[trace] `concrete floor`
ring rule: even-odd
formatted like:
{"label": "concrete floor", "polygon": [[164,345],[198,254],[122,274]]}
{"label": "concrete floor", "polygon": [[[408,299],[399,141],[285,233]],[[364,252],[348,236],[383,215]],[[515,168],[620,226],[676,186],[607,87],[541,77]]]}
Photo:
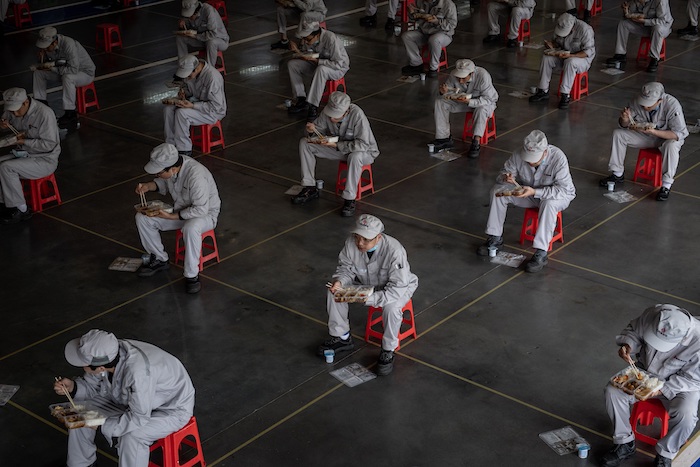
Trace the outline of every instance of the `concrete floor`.
{"label": "concrete floor", "polygon": [[[373,166],[376,193],[358,202],[358,213],[373,213],[384,221],[387,233],[402,241],[420,285],[413,299],[419,339],[402,344],[392,374],[349,389],[327,373],[354,362],[373,367],[379,348],[362,342],[366,311],[358,305],[350,314],[357,348],[328,365],[314,354],[317,344],[326,337],[325,286],[353,220],[338,216],[340,200],[331,192],[337,165],[326,160],[318,163],[317,176],[327,184],[320,201],[293,207],[284,192],[299,181],[298,141],[305,123],[278,108],[290,94],[285,57],[268,51],[276,39],[273,1],[228,1],[230,48],[225,52],[228,116],[223,120],[226,148],[197,158],[212,171],[224,203],[216,232],[221,261],[202,272],[203,291],[196,296],[185,295],[180,266],[148,279],[106,269],[116,256],[139,257],[142,251],[133,220],[134,185],[149,178],[142,171],[151,149],[163,140],[160,98],[174,69],[174,29],[180,6],[171,0],[56,25],[59,32],[78,39],[95,59],[100,108],[81,118],[82,128],[64,138],[57,178],[64,203],[18,225],[0,227],[0,300],[4,325],[0,331],[0,383],[22,386],[0,413],[0,465],[57,466],[65,462],[66,433],[49,414],[47,405],[61,400],[50,390],[54,376],[79,374],[63,360],[64,343],[94,327],[109,330],[118,336],[151,342],[178,356],[189,370],[197,390],[196,414],[208,466],[589,466],[610,447],[610,427],[601,392],[609,377],[625,366],[614,346],[615,334],[647,306],[668,301],[699,315],[700,291],[697,285],[697,229],[700,224],[700,139],[692,134],[683,146],[677,178],[668,203],[655,202],[655,188],[626,181],[623,188],[638,199],[623,205],[608,200],[597,180],[607,173],[611,136],[620,110],[647,81],[658,80],[683,104],[687,122],[694,124],[700,116],[697,85],[700,80],[699,43],[680,40],[675,33],[667,40],[667,59],[653,75],[633,60],[639,38],[631,38],[626,73],[615,77],[600,72],[612,52],[619,13],[616,1],[606,0],[602,16],[594,17],[598,55],[590,71],[590,95],[561,112],[554,98],[539,106],[508,94],[537,84],[541,50],[481,45],[486,31],[486,7],[470,9],[461,1],[458,30],[448,50],[451,66],[457,58],[470,58],[490,71],[500,96],[497,115],[498,138],[483,148],[478,161],[462,157],[449,163],[429,156],[425,144],[435,136],[432,110],[439,79],[408,84],[396,81],[407,61],[401,40],[383,32],[383,5],[378,29],[360,28],[363,0],[329,0],[328,28],[346,38],[352,67],[346,77],[349,96],[368,114],[382,154]],[[542,129],[568,156],[578,196],[564,214],[564,244],[556,243],[545,271],[533,275],[477,257],[474,250],[484,241],[489,189],[504,161],[532,129]],[[37,28],[9,34],[0,45],[3,58],[0,87],[23,86],[30,90]],[[590,459],[556,455],[537,435],[570,424],[593,445]],[[111,54],[94,51],[95,24],[119,23],[125,47]],[[532,19],[533,43],[552,36],[552,2],[540,2]],[[531,255],[531,247],[518,243],[523,211],[513,208],[506,222],[506,250]],[[687,24],[684,0],[671,1],[676,29]],[[629,466],[650,465],[654,448],[642,445]],[[115,465],[115,451],[101,441],[100,466]],[[452,135],[461,136],[463,116],[454,115]],[[626,166],[631,179],[637,152],[630,150]],[[60,110],[60,93],[52,93],[49,104]],[[174,232],[162,235],[173,255]],[[459,142],[455,151],[465,155],[469,145]]]}

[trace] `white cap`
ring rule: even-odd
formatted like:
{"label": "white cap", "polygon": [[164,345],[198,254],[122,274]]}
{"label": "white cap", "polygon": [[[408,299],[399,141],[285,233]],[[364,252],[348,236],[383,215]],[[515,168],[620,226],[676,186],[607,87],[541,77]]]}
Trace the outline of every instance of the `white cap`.
{"label": "white cap", "polygon": [[196,10],[200,6],[200,2],[196,0],[183,0],[182,3],[181,16],[188,18],[192,16]]}
{"label": "white cap", "polygon": [[576,21],[576,18],[572,15],[568,13],[563,13],[558,17],[554,31],[554,34],[560,37],[564,37],[568,36],[571,32]]}
{"label": "white cap", "polygon": [[520,157],[526,162],[533,163],[537,162],[541,159],[544,152],[548,146],[548,142],[545,134],[539,130],[534,130],[526,136],[524,140],[523,148],[520,153]]}
{"label": "white cap", "polygon": [[362,214],[356,222],[356,227],[350,232],[361,236],[366,239],[372,239],[384,231],[384,226],[381,220],[374,216],[367,214]]}
{"label": "white cap", "polygon": [[475,71],[475,65],[473,61],[468,59],[461,59],[456,61],[455,69],[450,74],[458,78],[465,78]]}
{"label": "white cap", "polygon": [[77,367],[94,366],[103,366],[113,361],[118,354],[119,346],[118,341],[114,334],[101,330],[93,329],[79,338],[73,339],[66,344],[64,352],[65,357],[69,364]]}
{"label": "white cap", "polygon": [[36,43],[36,46],[41,49],[47,48],[57,37],[57,32],[56,28],[50,26],[44,28],[39,31],[39,38]]}
{"label": "white cap", "polygon": [[166,169],[171,167],[177,163],[179,156],[177,148],[173,145],[169,143],[162,143],[154,148],[151,152],[150,156],[150,160],[144,167],[145,171],[150,174],[157,174]]}
{"label": "white cap", "polygon": [[351,103],[351,98],[346,94],[340,91],[334,91],[329,97],[328,102],[326,106],[323,110],[324,114],[331,118],[337,119],[342,117],[348,109]]}
{"label": "white cap", "polygon": [[27,99],[27,94],[24,88],[10,88],[3,92],[4,110],[12,112],[17,111]]}
{"label": "white cap", "polygon": [[691,329],[692,325],[692,319],[687,311],[671,304],[655,305],[658,313],[652,327],[646,329],[642,337],[646,343],[658,351],[663,352],[669,351],[675,347],[687,336]]}
{"label": "white cap", "polygon": [[180,78],[186,78],[192,73],[199,63],[199,59],[193,55],[187,55],[178,62],[178,68],[175,75]]}
{"label": "white cap", "polygon": [[650,82],[645,84],[642,88],[641,92],[637,99],[638,104],[644,107],[649,107],[655,104],[661,97],[665,91],[664,87],[661,83],[657,82]]}
{"label": "white cap", "polygon": [[297,36],[301,38],[307,37],[312,33],[320,29],[319,22],[315,21],[310,22],[306,22],[300,23],[297,32]]}

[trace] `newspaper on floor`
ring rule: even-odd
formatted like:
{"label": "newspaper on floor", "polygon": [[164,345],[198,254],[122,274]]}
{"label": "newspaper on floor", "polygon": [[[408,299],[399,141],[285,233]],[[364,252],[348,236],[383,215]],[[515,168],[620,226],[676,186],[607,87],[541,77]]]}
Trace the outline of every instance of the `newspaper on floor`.
{"label": "newspaper on floor", "polygon": [[544,44],[542,43],[528,43],[523,45],[524,48],[536,49],[540,49],[544,47]]}
{"label": "newspaper on floor", "polygon": [[687,126],[687,129],[689,133],[693,134],[700,133],[700,120],[697,121],[699,122],[692,126]]}
{"label": "newspaper on floor", "polygon": [[625,191],[618,191],[614,192],[608,192],[603,195],[613,201],[621,204],[633,201],[637,199],[636,197],[632,195]]}
{"label": "newspaper on floor", "polygon": [[508,93],[508,95],[516,98],[523,99],[524,99],[528,98],[534,94],[529,91],[513,91]]}
{"label": "newspaper on floor", "polygon": [[603,73],[608,74],[612,76],[623,74],[626,72],[622,70],[617,68],[609,67],[610,68],[606,68],[599,70]]}
{"label": "newspaper on floor", "polygon": [[398,81],[408,83],[412,83],[420,79],[419,76],[401,76],[401,77],[396,80]]}
{"label": "newspaper on floor", "polygon": [[8,385],[0,384],[0,406],[4,406],[17,391],[20,386],[14,385]]}
{"label": "newspaper on floor", "polygon": [[691,41],[696,41],[700,39],[700,36],[696,35],[682,35],[684,36],[680,36],[681,41],[682,40]]}
{"label": "newspaper on floor", "polygon": [[430,153],[430,156],[448,162],[456,159],[462,157],[461,155],[448,150],[446,151],[442,151],[435,153]]}
{"label": "newspaper on floor", "polygon": [[551,448],[559,455],[565,455],[577,451],[577,444],[587,444],[586,440],[582,437],[570,426],[565,427],[539,434],[539,437]]}
{"label": "newspaper on floor", "polygon": [[117,257],[110,265],[107,269],[111,270],[129,272],[135,272],[140,268],[143,263],[143,259],[139,258]]}
{"label": "newspaper on floor", "polygon": [[345,367],[330,372],[330,374],[347,386],[349,387],[353,387],[376,378],[376,374],[370,371],[356,362]]}
{"label": "newspaper on floor", "polygon": [[515,268],[518,268],[526,257],[522,254],[512,253],[502,251],[498,251],[496,256],[490,259],[492,263],[499,264]]}
{"label": "newspaper on floor", "polygon": [[303,186],[299,185],[293,185],[293,186],[288,189],[288,190],[283,193],[287,195],[295,196],[299,194],[303,188]]}

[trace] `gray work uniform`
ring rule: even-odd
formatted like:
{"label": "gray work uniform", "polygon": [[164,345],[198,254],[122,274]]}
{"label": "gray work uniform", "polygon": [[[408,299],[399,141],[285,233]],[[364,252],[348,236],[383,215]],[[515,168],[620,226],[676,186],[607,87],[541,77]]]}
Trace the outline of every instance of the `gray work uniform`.
{"label": "gray work uniform", "polygon": [[327,115],[323,112],[315,119],[314,124],[318,132],[326,136],[339,136],[337,149],[316,144],[308,143],[306,138],[300,139],[299,150],[301,162],[302,186],[315,186],[315,177],[316,157],[347,162],[348,172],[344,190],[341,195],[343,199],[352,200],[356,198],[358,184],[364,165],[372,164],[379,153],[378,147],[368,119],[360,107],[352,103],[341,123],[333,123]]}
{"label": "gray work uniform", "polygon": [[649,54],[651,58],[659,59],[664,39],[672,32],[673,17],[672,17],[668,0],[647,0],[641,7],[638,2],[633,1],[629,2],[629,13],[643,13],[645,18],[643,24],[635,22],[629,19],[622,19],[618,24],[615,50],[615,54],[626,54],[629,35],[631,33],[644,37],[651,37],[651,41]]}
{"label": "gray work uniform", "polygon": [[[394,238],[383,233],[371,257],[366,253],[359,250],[352,235],[346,239],[344,247],[339,255],[338,265],[333,276],[333,281],[338,281],[345,287],[352,285],[374,286],[374,291],[365,302],[366,306],[382,307],[384,332],[382,339],[382,349],[392,351],[399,346],[398,336],[403,316],[402,309],[411,298],[418,285],[418,277],[411,272],[405,248]],[[349,307],[347,302],[335,302],[330,290],[327,294],[327,309],[329,316],[329,332],[331,336],[342,336],[351,331],[348,316]]]}
{"label": "gray work uniform", "polygon": [[698,27],[698,16],[700,9],[700,0],[688,0],[687,12],[690,26]]}
{"label": "gray work uniform", "polygon": [[496,109],[496,104],[499,96],[492,82],[492,78],[486,69],[480,67],[476,67],[469,82],[461,85],[457,77],[450,75],[445,83],[449,87],[458,89],[459,91],[472,94],[470,100],[466,103],[446,99],[441,94],[436,97],[434,105],[434,113],[436,130],[435,137],[441,139],[450,137],[450,130],[449,113],[473,112],[473,135],[480,138],[484,133],[488,119]]}
{"label": "gray work uniform", "polygon": [[[697,414],[700,397],[700,322],[693,317],[689,334],[678,346],[667,352],[659,352],[644,342],[643,337],[646,330],[656,328],[655,318],[659,312],[658,305],[644,311],[642,315],[632,320],[616,339],[617,346],[630,345],[630,355],[637,355],[637,366],[657,375],[664,383],[659,398],[670,416],[668,433],[659,440],[655,447],[657,453],[668,458],[673,458],[692,433],[698,420]],[[613,425],[613,443],[618,444],[627,443],[635,439],[630,422],[630,413],[636,398],[609,384],[605,389],[606,408]]]}
{"label": "gray work uniform", "polygon": [[77,40],[58,34],[58,47],[52,52],[46,52],[45,61],[66,60],[66,65],[56,66],[46,70],[37,70],[33,72],[33,98],[46,101],[48,82],[62,82],[62,97],[64,110],[76,110],[76,88],[87,85],[93,82],[95,74],[95,65],[83,46]]}
{"label": "gray work uniform", "polygon": [[190,125],[212,124],[222,119],[226,115],[227,105],[224,88],[224,81],[222,75],[211,65],[204,63],[204,67],[194,79],[186,79],[185,96],[194,104],[194,108],[182,108],[172,105],[164,105],[164,124],[165,142],[175,145],[178,151],[192,151],[192,142],[190,136]]}
{"label": "gray work uniform", "polygon": [[[152,344],[131,340],[119,340],[119,360],[111,377],[87,374],[75,380],[76,392],[73,398],[77,401],[86,401],[108,417],[100,430],[111,446],[114,438],[118,438],[117,447],[120,467],[147,467],[149,463],[150,445],[185,426],[192,416],[195,400],[195,390],[186,369],[177,358]],[[88,467],[96,460],[95,430],[87,427],[69,430],[67,467]]]}
{"label": "gray work uniform", "polygon": [[218,51],[226,51],[229,45],[229,36],[227,30],[219,13],[214,7],[207,3],[202,2],[197,18],[194,21],[190,18],[185,18],[186,29],[194,30],[198,31],[195,37],[189,37],[181,35],[176,35],[176,43],[178,58],[180,60],[188,55],[189,51],[189,47],[199,50],[206,50],[206,62],[214,67],[216,64]]}
{"label": "gray work uniform", "polygon": [[7,11],[9,7],[10,4],[21,4],[26,3],[26,0],[0,0],[0,22],[4,22],[7,16]]}
{"label": "gray work uniform", "polygon": [[[502,170],[497,179],[498,184],[491,190],[491,202],[486,231],[487,235],[502,236],[508,204],[526,208],[539,208],[538,226],[533,243],[533,248],[548,251],[557,219],[557,214],[567,208],[576,195],[575,188],[570,173],[568,161],[564,153],[559,148],[552,145],[548,145],[547,153],[540,165],[536,168],[523,161],[519,154],[522,149],[518,150],[506,161]],[[529,186],[535,189],[534,197],[520,198],[509,196],[498,197],[494,195],[503,188],[506,173],[511,173],[522,186]]]}
{"label": "gray work uniform", "polygon": [[510,0],[506,3],[492,0],[488,5],[488,17],[489,35],[500,35],[499,15],[510,17],[507,39],[516,39],[519,33],[520,26],[522,20],[530,19],[532,17],[536,4],[535,0]]}
{"label": "gray work uniform", "polygon": [[15,158],[14,156],[5,156],[0,159],[0,199],[9,209],[26,204],[20,179],[39,179],[54,173],[57,167],[61,150],[59,135],[59,130],[55,114],[50,108],[30,97],[30,105],[24,117],[16,117],[10,112],[3,112],[3,118],[17,130],[25,134],[25,139],[20,149],[28,152],[28,157]]}
{"label": "gray work uniform", "polygon": [[540,67],[540,79],[539,88],[545,91],[549,90],[552,74],[555,69],[563,69],[562,74],[561,85],[559,91],[564,94],[570,94],[576,74],[588,71],[596,54],[595,48],[594,31],[591,26],[583,21],[577,19],[569,35],[565,37],[561,37],[554,35],[553,40],[554,47],[562,50],[568,50],[572,55],[581,52],[586,52],[586,58],[574,57],[563,59],[555,56],[543,55]]}
{"label": "gray work uniform", "polygon": [[658,130],[672,130],[679,140],[669,140],[660,138],[634,130],[621,127],[613,131],[611,154],[609,164],[609,170],[620,177],[624,172],[624,161],[628,147],[637,148],[658,148],[663,156],[662,169],[663,173],[662,182],[664,187],[670,188],[673,183],[679,160],[679,154],[685,140],[689,133],[685,121],[682,108],[678,100],[669,94],[665,93],[661,95],[661,101],[652,116],[637,103],[636,99],[628,105],[635,122],[653,122]]}
{"label": "gray work uniform", "polygon": [[332,80],[337,80],[345,76],[349,68],[350,61],[344,45],[342,39],[329,30],[321,29],[318,43],[313,45],[302,44],[301,51],[306,52],[312,52],[319,53],[318,64],[300,59],[293,59],[288,62],[288,69],[292,90],[294,97],[307,97],[304,85],[303,76],[312,77],[312,81],[306,101],[315,106],[319,106],[327,81]]}
{"label": "gray work uniform", "polygon": [[[566,5],[565,10],[570,10],[579,8],[578,7],[578,0],[566,0]],[[595,0],[586,0],[586,10],[590,11],[592,9]]]}
{"label": "gray work uniform", "polygon": [[282,6],[277,6],[277,16],[278,32],[286,35],[287,25],[287,15],[299,15],[299,24],[304,24],[312,22],[323,22],[327,13],[327,9],[323,0],[293,0],[295,7],[291,8]]}
{"label": "gray work uniform", "polygon": [[172,220],[155,217],[149,217],[140,213],[136,213],[136,226],[143,246],[146,252],[155,255],[157,259],[167,262],[168,256],[161,239],[160,232],[181,229],[185,246],[184,276],[189,279],[198,276],[203,233],[216,227],[221,204],[216,183],[211,173],[205,166],[188,156],[183,156],[183,164],[179,173],[175,176],[168,179],[156,178],[155,182],[161,195],[170,194],[174,202],[174,212],[179,214],[183,220]]}
{"label": "gray work uniform", "polygon": [[[377,0],[366,0],[365,11],[365,16],[372,16],[376,14],[377,10]],[[387,18],[394,20],[398,7],[399,0],[388,0],[388,7]]]}
{"label": "gray work uniform", "polygon": [[431,70],[437,70],[442,49],[450,44],[458,21],[456,6],[451,0],[417,0],[416,5],[420,11],[436,16],[439,21],[436,25],[421,19],[417,20],[417,29],[412,31],[406,31],[401,36],[404,43],[411,67],[424,64],[421,54],[422,47],[427,44],[430,52],[430,59],[429,66]]}

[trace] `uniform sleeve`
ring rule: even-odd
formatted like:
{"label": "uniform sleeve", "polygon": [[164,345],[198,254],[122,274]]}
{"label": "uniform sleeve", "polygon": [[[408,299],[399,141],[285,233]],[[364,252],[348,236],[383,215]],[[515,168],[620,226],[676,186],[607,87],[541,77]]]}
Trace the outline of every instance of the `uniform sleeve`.
{"label": "uniform sleeve", "polygon": [[196,35],[196,39],[205,42],[217,38],[216,32],[223,24],[220,15],[213,7],[206,9],[203,5],[202,12],[203,17]]}
{"label": "uniform sleeve", "polygon": [[157,187],[157,192],[161,194],[162,195],[164,195],[168,193],[168,186],[166,181],[161,178],[157,178],[153,180]]}
{"label": "uniform sleeve", "polygon": [[474,99],[470,99],[468,105],[473,108],[497,103],[498,98],[498,94],[492,83],[492,79],[489,73],[485,72],[479,74],[478,96]]}
{"label": "uniform sleeve", "polygon": [[356,121],[353,130],[354,139],[347,141],[338,141],[337,145],[338,150],[346,154],[353,152],[367,152],[371,149],[372,132],[369,121],[363,113],[358,112],[358,113],[355,117]]}
{"label": "uniform sleeve", "polygon": [[226,113],[225,93],[223,87],[223,80],[212,80],[207,89],[205,98],[193,103],[194,109],[212,115],[220,115]]}
{"label": "uniform sleeve", "polygon": [[661,391],[668,399],[674,398],[678,393],[696,391],[700,391],[700,359],[697,352],[682,352],[677,355],[667,360],[664,364],[665,367],[670,367],[669,370],[674,372],[667,378]]}
{"label": "uniform sleeve", "polygon": [[350,248],[355,248],[352,238],[348,238],[345,243],[344,247],[339,254],[338,263],[336,270],[333,276],[333,279],[339,281],[345,287],[353,283],[356,276],[356,267],[350,255]]}
{"label": "uniform sleeve", "polygon": [[343,70],[349,68],[349,58],[342,42],[337,36],[333,36],[331,43],[330,52],[328,58],[319,58],[318,62],[319,64],[335,70]]}
{"label": "uniform sleeve", "polygon": [[145,370],[131,375],[125,375],[123,390],[128,393],[128,398],[127,409],[122,415],[118,416],[108,417],[101,429],[103,435],[108,439],[115,437],[120,437],[138,428],[145,426],[151,418],[152,403],[155,399],[155,381]]}
{"label": "uniform sleeve", "polygon": [[668,129],[674,132],[678,138],[679,141],[683,141],[689,134],[685,120],[682,108],[679,102],[675,101],[671,107],[667,120]]}
{"label": "uniform sleeve", "polygon": [[643,342],[643,334],[646,325],[651,325],[650,321],[653,321],[654,307],[650,307],[643,312],[640,316],[630,321],[626,327],[616,337],[616,344],[619,346],[626,344],[630,347],[630,355],[636,355],[641,351]]}
{"label": "uniform sleeve", "polygon": [[652,18],[647,18],[643,21],[645,26],[661,26],[669,23],[671,17],[670,6],[667,0],[659,0],[656,10],[656,16]]}
{"label": "uniform sleeve", "polygon": [[375,290],[368,298],[365,304],[368,306],[384,306],[389,303],[396,302],[407,293],[410,283],[410,269],[407,262],[407,256],[405,251],[402,247],[394,250],[389,261],[388,282],[381,290]]}
{"label": "uniform sleeve", "polygon": [[60,143],[59,131],[55,116],[51,110],[50,112],[42,112],[38,115],[36,123],[37,130],[30,129],[22,146],[28,152],[30,157],[41,157],[53,151]]}
{"label": "uniform sleeve", "polygon": [[438,25],[441,30],[449,34],[453,33],[456,28],[458,21],[456,8],[453,2],[449,2],[447,5],[447,9],[443,18],[439,19]]}
{"label": "uniform sleeve", "polygon": [[594,57],[596,53],[595,48],[595,44],[594,33],[593,29],[589,27],[590,28],[585,28],[581,43],[581,51],[585,52],[588,57]]}
{"label": "uniform sleeve", "polygon": [[558,200],[559,199],[568,199],[575,195],[575,189],[567,160],[562,156],[551,168],[554,180],[553,185],[536,188],[534,197],[540,199]]}
{"label": "uniform sleeve", "polygon": [[86,373],[81,377],[75,378],[76,391],[73,397],[74,400],[87,400],[92,399],[98,395],[99,396],[101,379],[95,376]]}
{"label": "uniform sleeve", "polygon": [[72,74],[77,74],[79,71],[80,60],[79,51],[75,41],[64,37],[59,57],[66,60],[66,66],[56,66],[57,73],[61,75]]}
{"label": "uniform sleeve", "polygon": [[198,170],[197,172],[193,172],[189,180],[189,192],[191,201],[191,205],[179,211],[181,218],[185,220],[199,217],[203,217],[207,215],[209,211],[208,206],[210,195],[210,191],[207,177],[205,177],[202,170]]}
{"label": "uniform sleeve", "polygon": [[496,178],[497,183],[505,183],[505,174],[513,174],[517,181],[518,176],[518,172],[519,172],[515,157],[520,157],[513,153],[505,163],[499,174]]}

